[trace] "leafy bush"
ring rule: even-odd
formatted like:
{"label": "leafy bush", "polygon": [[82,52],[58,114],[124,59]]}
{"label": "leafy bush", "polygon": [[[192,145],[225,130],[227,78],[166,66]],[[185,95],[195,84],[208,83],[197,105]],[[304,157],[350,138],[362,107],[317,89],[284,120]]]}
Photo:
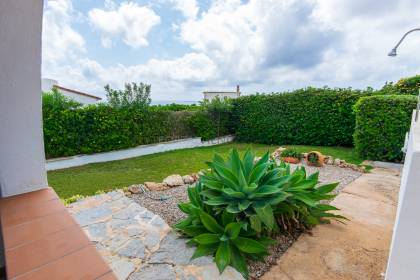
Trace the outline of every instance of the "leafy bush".
{"label": "leafy bush", "polygon": [[128,108],[145,109],[149,106],[151,102],[150,93],[151,89],[151,85],[140,83],[138,84],[133,82],[131,83],[126,83],[123,90],[119,90],[113,89],[108,85],[105,86],[105,89],[108,102],[109,105],[114,108]]}
{"label": "leafy bush", "polygon": [[226,121],[222,118],[220,130],[217,122],[206,111],[183,111],[151,110],[147,107],[128,106],[118,107],[112,107],[104,104],[84,106],[67,98],[56,90],[55,92],[43,94],[43,121],[45,150],[47,158],[103,152],[134,147],[140,145],[180,139],[196,136],[200,136],[205,140],[215,138],[220,131],[221,135],[227,134]]}
{"label": "leafy bush", "polygon": [[339,209],[319,202],[323,200],[330,199],[334,197],[331,193],[338,184],[331,184],[318,187],[318,172],[307,177],[305,168],[297,168],[294,172],[290,172],[290,166],[283,163],[279,165],[269,159],[269,153],[265,154],[259,161],[254,162],[254,155],[248,150],[241,160],[236,150],[232,150],[226,161],[218,155],[215,155],[213,161],[208,163],[211,171],[205,171],[196,185],[188,189],[188,195],[191,202],[179,204],[179,208],[189,216],[174,227],[190,238],[189,243],[198,245],[193,258],[206,255],[214,255],[216,263],[221,273],[228,264],[234,267],[245,277],[249,276],[245,260],[249,258],[260,260],[267,254],[267,247],[274,243],[270,237],[273,233],[281,231],[290,231],[297,228],[308,229],[317,224],[328,222],[328,218],[345,219],[328,211]]}
{"label": "leafy bush", "polygon": [[211,139],[232,133],[233,131],[231,120],[231,113],[232,107],[231,100],[226,98],[223,100],[217,97],[210,101],[206,100],[200,103],[200,108],[198,112],[190,117],[189,123],[193,129],[196,135],[200,136],[203,140],[207,140]]}
{"label": "leafy bush", "polygon": [[200,109],[200,106],[199,106],[195,104],[188,105],[186,104],[182,104],[170,103],[172,104],[162,105],[151,105],[149,108],[150,110],[155,111],[195,111]]}
{"label": "leafy bush", "polygon": [[420,84],[420,75],[400,79],[395,85],[395,89],[396,88],[398,93],[401,94],[413,95],[417,95],[419,94]]}
{"label": "leafy bush", "polygon": [[288,148],[289,149],[285,149],[281,154],[281,157],[290,157],[300,159],[304,158],[303,157],[302,153],[298,152],[296,149]]}
{"label": "leafy bush", "polygon": [[294,144],[328,146],[351,146],[353,142],[352,136],[354,132],[355,122],[355,117],[352,107],[360,97],[372,94],[372,89],[364,91],[349,89],[311,88],[306,88],[287,93],[278,94],[243,96],[233,101],[233,114],[234,126],[237,140],[247,142],[254,142],[268,144]]}
{"label": "leafy bush", "polygon": [[354,135],[355,148],[362,157],[374,160],[399,161],[402,159],[402,155],[401,148],[403,147],[405,135],[409,130],[412,113],[416,106],[416,96],[390,95],[385,95],[383,96],[373,96],[360,99],[355,106],[356,118],[356,129]]}

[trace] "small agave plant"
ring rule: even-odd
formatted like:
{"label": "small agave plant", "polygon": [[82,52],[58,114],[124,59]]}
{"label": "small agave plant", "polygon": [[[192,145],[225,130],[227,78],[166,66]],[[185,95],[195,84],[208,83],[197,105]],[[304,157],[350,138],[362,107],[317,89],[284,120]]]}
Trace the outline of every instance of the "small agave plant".
{"label": "small agave plant", "polygon": [[214,255],[216,263],[221,273],[229,265],[233,266],[247,279],[248,274],[246,258],[261,260],[267,253],[267,248],[274,243],[269,237],[280,230],[286,232],[294,228],[302,228],[307,229],[319,223],[328,222],[328,218],[345,219],[344,217],[327,212],[337,208],[320,202],[335,197],[330,193],[338,184],[331,184],[318,187],[318,172],[306,177],[306,171],[303,167],[291,172],[289,165],[283,163],[278,164],[270,159],[268,152],[256,162],[251,152],[247,150],[242,159],[234,148],[230,153],[226,161],[216,153],[212,162],[207,163],[210,169],[201,175],[198,183],[188,189],[189,202],[179,204],[179,208],[189,216],[176,224],[175,228],[191,238],[189,243],[198,246],[192,258],[208,255]]}

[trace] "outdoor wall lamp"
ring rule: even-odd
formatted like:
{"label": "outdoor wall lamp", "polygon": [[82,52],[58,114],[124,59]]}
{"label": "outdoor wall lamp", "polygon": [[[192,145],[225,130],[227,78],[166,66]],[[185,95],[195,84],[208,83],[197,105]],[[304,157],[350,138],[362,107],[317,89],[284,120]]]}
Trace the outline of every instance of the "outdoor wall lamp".
{"label": "outdoor wall lamp", "polygon": [[410,30],[404,34],[402,38],[399,41],[394,48],[390,49],[392,50],[388,53],[388,56],[395,57],[397,54],[397,49],[402,42],[408,34],[409,34],[415,31],[420,31],[420,28],[415,28],[411,30]]}
{"label": "outdoor wall lamp", "polygon": [[[420,28],[414,28],[405,33],[396,45],[388,54],[388,56],[395,57],[397,54],[397,49],[407,35],[415,31],[420,31]],[[417,103],[415,115],[415,120],[417,123],[419,114],[420,108],[420,88],[419,90],[418,101]],[[406,142],[408,141],[408,137],[406,135]]]}

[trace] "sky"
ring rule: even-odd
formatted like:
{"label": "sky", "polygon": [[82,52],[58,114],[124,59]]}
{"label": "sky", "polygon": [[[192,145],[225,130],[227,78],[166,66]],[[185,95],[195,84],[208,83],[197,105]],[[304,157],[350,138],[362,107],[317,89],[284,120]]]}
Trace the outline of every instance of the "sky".
{"label": "sky", "polygon": [[115,88],[122,88],[125,82],[143,82],[152,85],[152,100],[157,101],[193,101],[202,100],[202,91],[215,90],[235,91],[236,85],[241,85],[241,94],[252,94],[258,92],[276,92],[311,86],[351,87],[356,88],[381,87],[384,83],[420,73],[420,34],[410,34],[399,48],[397,57],[390,58],[387,54],[405,32],[412,28],[420,27],[420,1],[412,0],[241,0],[130,0],[126,1],[106,0],[44,0],[42,77],[58,80],[60,85],[104,97],[104,86],[108,84]]}

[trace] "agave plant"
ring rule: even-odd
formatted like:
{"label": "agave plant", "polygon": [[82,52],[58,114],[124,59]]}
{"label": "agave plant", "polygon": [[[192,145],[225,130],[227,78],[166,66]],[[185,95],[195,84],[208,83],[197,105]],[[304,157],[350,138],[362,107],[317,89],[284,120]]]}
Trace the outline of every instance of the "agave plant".
{"label": "agave plant", "polygon": [[206,172],[200,177],[199,181],[203,188],[200,193],[204,198],[203,200],[204,204],[214,207],[215,211],[219,213],[225,209],[230,213],[236,214],[242,219],[249,221],[251,228],[260,233],[264,228],[270,231],[276,228],[275,220],[272,206],[276,205],[285,200],[289,195],[282,187],[288,178],[281,175],[285,171],[280,168],[272,168],[268,170],[271,165],[268,152],[261,159],[254,163],[254,155],[248,150],[241,160],[237,151],[234,148],[230,153],[226,161],[221,157],[216,154],[212,162],[207,163],[211,170]]}
{"label": "agave plant", "polygon": [[191,259],[197,258],[202,256],[213,255],[218,268],[221,274],[229,264],[236,269],[246,278],[248,278],[248,271],[246,261],[246,257],[261,258],[267,254],[267,247],[273,244],[273,240],[265,237],[257,238],[249,238],[249,234],[243,230],[244,224],[235,221],[235,215],[224,211],[220,217],[220,222],[204,211],[197,208],[194,212],[197,214],[194,218],[198,218],[195,225],[189,222],[184,224],[178,223],[175,227],[192,237],[189,244],[195,244],[197,247]]}
{"label": "agave plant", "polygon": [[281,162],[280,166],[285,172],[284,174],[287,179],[283,186],[288,195],[287,199],[276,205],[274,211],[279,225],[285,230],[289,230],[299,228],[309,229],[315,225],[323,223],[328,223],[330,219],[335,219],[339,221],[347,219],[343,216],[334,214],[328,211],[334,211],[339,209],[329,204],[321,203],[324,201],[333,199],[336,195],[331,193],[338,185],[338,183],[332,183],[323,185],[319,185],[319,171],[307,176],[304,166],[298,167],[292,173],[289,165]]}

